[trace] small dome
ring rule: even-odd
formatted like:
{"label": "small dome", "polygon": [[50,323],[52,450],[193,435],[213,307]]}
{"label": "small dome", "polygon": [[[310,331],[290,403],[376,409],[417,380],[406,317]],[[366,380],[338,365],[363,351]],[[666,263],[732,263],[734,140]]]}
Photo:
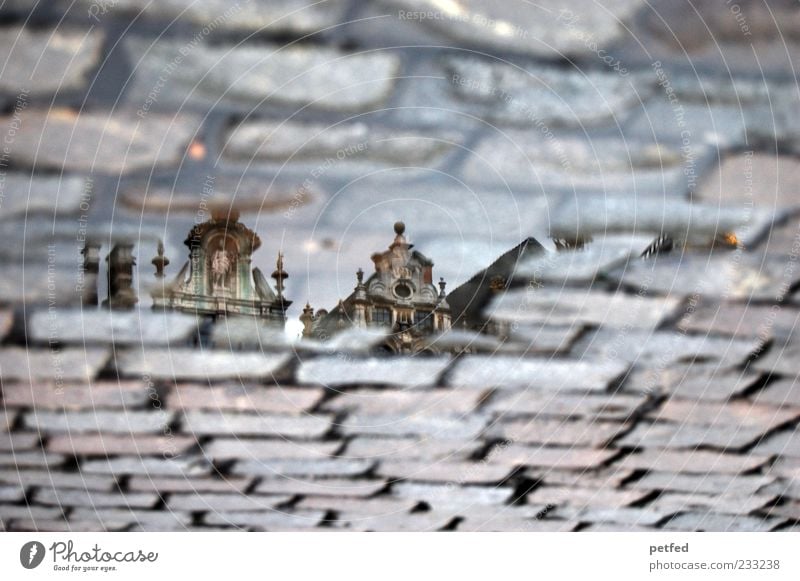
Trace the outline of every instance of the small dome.
{"label": "small dome", "polygon": [[403,235],[405,231],[406,227],[404,223],[405,222],[399,221],[394,224],[394,230],[397,235]]}

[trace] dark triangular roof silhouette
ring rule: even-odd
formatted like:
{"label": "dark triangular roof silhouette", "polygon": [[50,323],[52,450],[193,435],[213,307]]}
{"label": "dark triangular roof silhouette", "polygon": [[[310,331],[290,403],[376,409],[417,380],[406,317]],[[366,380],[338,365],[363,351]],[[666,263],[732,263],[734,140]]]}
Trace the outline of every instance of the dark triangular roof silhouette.
{"label": "dark triangular roof silhouette", "polygon": [[488,267],[474,275],[471,279],[461,285],[450,293],[447,297],[447,301],[451,309],[454,326],[459,326],[465,322],[469,325],[484,321],[483,310],[487,305],[493,293],[490,287],[493,278],[499,276],[509,281],[513,278],[520,260],[543,254],[547,251],[535,238],[529,237],[515,247],[505,253]]}

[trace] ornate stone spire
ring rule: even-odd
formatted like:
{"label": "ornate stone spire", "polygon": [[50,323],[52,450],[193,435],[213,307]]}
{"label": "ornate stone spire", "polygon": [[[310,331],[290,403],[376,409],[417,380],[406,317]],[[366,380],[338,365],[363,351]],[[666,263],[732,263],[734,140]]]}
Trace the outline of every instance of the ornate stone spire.
{"label": "ornate stone spire", "polygon": [[440,278],[438,285],[440,289],[436,310],[437,324],[437,330],[441,332],[445,332],[450,330],[452,325],[452,318],[450,305],[447,301],[446,288],[446,283],[444,278]]}
{"label": "ornate stone spire", "polygon": [[353,297],[353,325],[360,328],[367,328],[367,323],[366,311],[369,303],[368,299],[367,288],[364,282],[364,272],[360,267],[357,272],[357,283]]}
{"label": "ornate stone spire", "polygon": [[99,272],[101,245],[96,242],[87,240],[81,252],[83,256],[83,273],[86,288],[83,295],[83,304],[96,306],[99,301],[97,285]]}
{"label": "ornate stone spire", "polygon": [[284,261],[283,254],[279,251],[276,263],[276,270],[272,274],[272,278],[276,279],[276,287],[279,300],[283,300],[284,286],[284,280],[289,276],[284,269]]}
{"label": "ornate stone spire", "polygon": [[357,284],[355,288],[355,294],[354,299],[358,301],[367,301],[367,288],[364,282],[364,272],[360,267],[356,273],[357,277]]}
{"label": "ornate stone spire", "polygon": [[314,309],[310,305],[308,301],[300,316],[300,320],[303,324],[303,334],[302,334],[304,338],[309,338],[313,336],[313,324],[315,319],[314,314]]}

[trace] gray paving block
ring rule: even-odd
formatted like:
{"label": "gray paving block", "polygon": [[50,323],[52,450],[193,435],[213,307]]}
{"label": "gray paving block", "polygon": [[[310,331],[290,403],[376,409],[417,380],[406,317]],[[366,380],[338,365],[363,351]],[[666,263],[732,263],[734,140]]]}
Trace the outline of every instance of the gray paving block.
{"label": "gray paving block", "polygon": [[0,373],[5,381],[14,380],[24,382],[51,382],[57,384],[69,381],[89,383],[105,365],[109,358],[110,353],[107,349],[97,348],[58,348],[51,350],[26,349],[19,347],[5,347],[0,350]]}
{"label": "gray paving block", "polygon": [[495,394],[487,405],[488,411],[495,412],[505,418],[523,415],[541,418],[585,418],[591,420],[615,420],[622,421],[630,419],[646,400],[645,395],[613,394],[568,394],[528,390],[520,392],[500,392]]}
{"label": "gray paving block", "polygon": [[22,432],[8,433],[0,431],[0,451],[7,452],[12,452],[27,451],[38,447],[41,438],[39,434],[32,432]]}
{"label": "gray paving block", "polygon": [[527,444],[536,444],[558,446],[600,447],[629,428],[626,424],[615,422],[577,420],[555,419],[548,419],[535,417],[508,421],[502,419],[492,424],[488,432],[489,436],[494,436],[500,439]]}
{"label": "gray paving block", "polygon": [[29,336],[36,341],[47,341],[54,337],[65,343],[90,344],[141,345],[185,345],[197,331],[197,317],[169,312],[94,310],[83,309],[65,310],[52,311],[36,311],[29,320]]}
{"label": "gray paving block", "polygon": [[181,458],[124,457],[118,457],[101,460],[88,460],[81,463],[81,468],[83,472],[91,474],[112,475],[116,477],[123,475],[137,475],[156,476],[197,477],[210,475],[211,468],[208,464],[199,459],[187,457]]}
{"label": "gray paving block", "polygon": [[456,486],[480,484],[484,485],[497,484],[504,480],[512,471],[508,466],[490,464],[482,462],[448,461],[419,461],[397,460],[387,458],[381,462],[377,470],[378,474],[392,479],[419,482],[449,483]]}
{"label": "gray paving block", "polygon": [[394,414],[372,415],[352,414],[341,424],[341,430],[347,434],[391,436],[399,436],[414,435],[434,438],[468,440],[475,438],[482,432],[487,423],[487,418],[482,416],[450,415],[446,416],[417,414]]}
{"label": "gray paving block", "polygon": [[27,90],[25,94],[45,95],[79,89],[86,85],[94,68],[99,64],[104,34],[98,29],[86,31],[64,29],[48,30],[36,30],[23,27],[13,26],[5,29],[0,37],[0,50],[9,57],[8,65],[4,70],[3,77],[0,81],[0,92],[18,94],[23,89]]}
{"label": "gray paving block", "polygon": [[[465,173],[468,180],[480,183],[495,183],[501,181],[529,188],[533,183],[551,197],[553,191],[574,192],[581,194],[593,194],[599,189],[607,194],[630,195],[648,197],[663,196],[665,191],[679,200],[688,187],[680,149],[675,146],[614,137],[596,137],[592,139],[561,131],[556,134],[543,135],[540,131],[528,129],[496,132],[489,135],[480,142],[467,162]],[[712,155],[712,147],[707,147],[698,152],[698,157],[705,159]],[[574,124],[587,111],[575,111]],[[523,114],[518,123],[524,125],[526,120]],[[606,111],[605,107],[599,107],[596,111]]]}
{"label": "gray paving block", "polygon": [[472,485],[434,484],[407,482],[399,482],[392,485],[392,494],[398,497],[412,499],[425,502],[435,509],[442,507],[481,505],[501,505],[511,497],[513,491],[510,487],[482,486]]}
{"label": "gray paving block", "polygon": [[143,525],[150,531],[168,530],[177,525],[188,526],[192,520],[191,514],[174,511],[131,509],[122,507],[84,508],[77,507],[69,513],[69,522],[71,526],[78,526],[88,531],[123,530],[135,525]]}
{"label": "gray paving block", "polygon": [[239,459],[288,460],[316,460],[328,458],[334,454],[343,444],[338,441],[327,442],[309,441],[292,441],[284,439],[275,439],[225,438],[215,437],[209,443],[202,446],[203,454],[215,460]]}
{"label": "gray paving block", "polygon": [[[549,506],[566,507],[579,510],[589,507],[604,508],[621,508],[629,506],[638,502],[646,496],[647,492],[632,490],[626,490],[611,488],[595,488],[555,486],[543,486],[537,488],[526,497],[527,504]],[[568,509],[566,516],[571,516],[572,511]]]}
{"label": "gray paving block", "polygon": [[302,438],[316,438],[325,434],[331,427],[331,418],[326,415],[304,415],[300,416],[257,414],[248,414],[229,412],[211,412],[189,411],[184,414],[182,422],[182,431],[192,434],[218,434],[225,435],[236,434],[240,435],[279,436]]}
{"label": "gray paving block", "polygon": [[169,428],[172,418],[172,414],[162,410],[142,411],[79,411],[56,412],[42,411],[30,412],[24,415],[24,422],[27,427],[45,432],[65,432],[74,433],[97,432],[107,432],[115,434],[133,434],[162,433]]}
{"label": "gray paving block", "polygon": [[382,480],[375,480],[344,478],[321,478],[303,479],[296,477],[276,477],[263,479],[257,486],[254,492],[266,494],[315,496],[359,497],[369,497],[377,493],[386,486],[386,482]]}
{"label": "gray paving block", "polygon": [[208,410],[273,413],[280,414],[302,414],[312,408],[323,398],[324,390],[316,388],[281,387],[273,388],[255,384],[249,385],[211,386],[180,384],[171,389],[167,397],[167,406],[172,409],[191,410]]}
{"label": "gray paving block", "polygon": [[608,70],[565,70],[528,62],[521,66],[499,61],[470,56],[457,56],[448,59],[445,65],[445,75],[452,97],[464,104],[477,115],[495,123],[526,124],[536,126],[536,132],[544,139],[548,138],[547,128],[565,126],[584,128],[588,126],[621,122],[640,105],[641,99],[653,91],[655,83],[632,75],[625,77]]}
{"label": "gray paving block", "polygon": [[759,350],[761,341],[757,338],[741,338],[718,337],[711,335],[689,335],[675,331],[661,331],[649,332],[632,329],[603,329],[583,336],[574,347],[573,353],[585,359],[622,363],[634,363],[640,366],[666,366],[679,363],[695,364],[712,362],[717,365],[732,366],[743,364],[751,355]]}
{"label": "gray paving block", "polygon": [[4,402],[7,407],[29,407],[41,410],[74,410],[89,409],[94,410],[110,408],[114,409],[125,408],[143,408],[157,396],[155,389],[142,382],[132,381],[94,381],[87,384],[32,384],[26,383],[5,385],[3,393]]}
{"label": "gray paving block", "polygon": [[631,485],[635,488],[642,490],[663,490],[693,493],[701,493],[713,495],[754,493],[773,482],[772,478],[760,475],[738,475],[711,473],[707,474],[677,474],[656,471],[649,473]]}
{"label": "gray paving block", "polygon": [[155,436],[139,434],[121,435],[106,433],[83,435],[72,433],[49,438],[46,446],[48,451],[78,456],[97,455],[154,455],[172,457],[181,455],[197,444],[196,439],[188,436],[177,436],[173,434],[166,436]]}
{"label": "gray paving block", "polygon": [[458,46],[479,47],[492,52],[509,50],[546,58],[569,56],[593,58],[596,48],[609,47],[625,35],[625,25],[644,4],[639,0],[625,0],[606,7],[587,5],[577,0],[555,2],[550,0],[522,7],[482,0],[470,0],[454,5],[445,5],[432,0],[381,0],[381,4],[392,11],[399,20],[434,29]]}
{"label": "gray paving block", "polygon": [[755,470],[767,464],[770,456],[753,454],[723,454],[716,452],[701,450],[689,450],[681,451],[653,448],[648,448],[640,452],[628,455],[613,464],[619,469],[654,470],[674,474],[686,473],[719,475],[720,474],[737,474]]}
{"label": "gray paving block", "polygon": [[343,391],[324,403],[322,410],[336,412],[356,412],[363,415],[382,414],[398,414],[431,416],[442,415],[458,415],[467,414],[476,409],[481,399],[481,392],[453,389],[415,390],[383,388],[373,389],[365,388]]}
{"label": "gray paving block", "polygon": [[122,374],[129,376],[140,376],[144,375],[156,380],[206,380],[236,378],[260,378],[269,377],[281,370],[292,359],[290,354],[257,353],[184,349],[156,350],[148,349],[134,349],[118,354],[116,363]]}
{"label": "gray paving block", "polygon": [[21,486],[7,485],[2,485],[0,488],[0,502],[16,502],[20,501],[24,499],[24,491]]}
{"label": "gray paving block", "polygon": [[605,194],[568,197],[552,212],[550,234],[553,238],[584,239],[616,233],[633,234],[655,238],[664,233],[680,241],[687,241],[691,244],[709,246],[718,235],[733,233],[746,245],[751,244],[767,231],[776,219],[776,212],[769,210],[756,210],[738,205],[728,205],[691,203],[681,199],[673,199],[662,196],[657,197]]}
{"label": "gray paving block", "polygon": [[76,489],[81,490],[92,490],[109,492],[115,483],[114,479],[110,476],[85,473],[80,471],[76,472],[65,472],[52,468],[47,470],[19,469],[6,468],[0,471],[0,482],[11,484],[20,484],[26,487],[47,487],[62,490]]}
{"label": "gray paving block", "polygon": [[353,477],[364,475],[374,466],[375,462],[363,459],[329,458],[318,458],[314,459],[285,459],[263,460],[243,460],[236,462],[233,468],[233,473],[237,475],[262,475],[270,477],[281,476],[312,476]]}
{"label": "gray paving block", "polygon": [[66,507],[95,507],[100,508],[111,507],[152,508],[158,501],[158,495],[143,493],[103,493],[95,491],[71,490],[64,490],[43,488],[37,490],[34,494],[34,501],[42,504]]}
{"label": "gray paving block", "polygon": [[47,453],[40,450],[30,450],[32,451],[12,452],[0,452],[0,467],[31,468],[52,469],[56,466],[64,462],[65,456],[61,454]]}
{"label": "gray paving block", "polygon": [[345,359],[338,357],[320,357],[302,362],[297,375],[298,383],[329,386],[364,385],[387,385],[411,387],[434,386],[450,362],[448,357],[425,358],[399,357],[388,359]]}
{"label": "gray paving block", "polygon": [[87,181],[77,176],[51,177],[32,176],[24,173],[12,172],[5,176],[4,187],[3,211],[1,220],[28,215],[32,217],[37,214],[51,215],[78,214],[87,191]]}
{"label": "gray paving block", "polygon": [[230,494],[237,493],[242,494],[252,483],[252,479],[235,477],[219,478],[195,475],[188,473],[184,477],[176,476],[163,476],[155,474],[135,475],[130,478],[127,485],[128,489],[135,492],[158,492],[162,495],[169,493],[190,493],[194,494],[211,493],[219,494],[224,493]]}
{"label": "gray paving block", "polygon": [[233,511],[219,512],[208,512],[203,519],[205,524],[221,526],[229,526],[266,531],[280,531],[304,529],[310,529],[316,526],[324,517],[324,511],[291,512],[275,510],[271,512],[237,512]]}
{"label": "gray paving block", "polygon": [[265,511],[270,511],[276,507],[289,501],[292,497],[284,496],[251,495],[228,493],[203,493],[201,494],[171,494],[167,501],[167,506],[169,510],[197,512],[202,511],[224,512],[229,511],[250,511],[254,512]]}
{"label": "gray paving block", "polygon": [[[284,47],[277,45],[226,47],[198,45],[181,60],[180,66],[168,72],[170,91],[159,94],[159,103],[167,101],[177,106],[186,98],[207,103],[215,103],[220,99],[224,104],[241,106],[247,110],[265,100],[294,105],[310,104],[313,108],[351,110],[371,107],[383,101],[391,90],[399,67],[399,58],[387,52],[350,54],[330,48],[307,45]],[[182,42],[167,40],[156,42],[131,37],[123,42],[124,51],[137,61],[137,74],[131,95],[148,95],[171,62],[184,46]],[[147,119],[153,116],[148,113],[153,104],[145,99],[140,104],[134,98],[131,103],[144,112]]]}
{"label": "gray paving block", "polygon": [[606,463],[617,454],[615,451],[573,447],[563,448],[539,446],[527,446],[513,443],[509,445],[500,445],[490,450],[487,456],[489,462],[515,466],[527,466],[546,469],[585,470],[597,468]]}
{"label": "gray paving block", "polygon": [[722,515],[709,512],[705,513],[688,512],[677,516],[664,525],[663,529],[667,531],[696,531],[719,532],[761,532],[770,531],[782,523],[781,519],[773,519],[736,515]]}
{"label": "gray paving block", "polygon": [[291,162],[296,168],[298,164],[314,169],[327,160],[346,156],[347,162],[335,165],[330,169],[337,175],[354,175],[367,168],[390,167],[394,165],[433,166],[452,149],[462,143],[465,137],[454,131],[439,133],[435,136],[429,134],[408,129],[399,129],[370,125],[362,122],[332,125],[326,124],[303,124],[287,121],[279,123],[271,121],[251,120],[236,127],[225,137],[224,154],[230,158],[248,161],[256,159],[277,164]]}
{"label": "gray paving block", "polygon": [[505,356],[467,356],[458,361],[448,379],[448,384],[454,387],[493,388],[512,390],[523,389],[543,390],[556,392],[585,391],[603,392],[617,379],[626,373],[628,366],[626,362],[600,359],[572,360],[540,359]]}
{"label": "gray paving block", "polygon": [[689,492],[675,492],[665,491],[647,505],[653,510],[671,514],[693,512],[711,512],[732,515],[743,515],[764,509],[764,507],[775,503],[776,495],[747,492],[739,492],[735,490],[731,490],[725,493]]}
{"label": "gray paving block", "polygon": [[765,430],[759,427],[720,424],[711,426],[705,425],[664,423],[650,424],[645,424],[641,423],[617,443],[621,445],[648,448],[694,449],[700,446],[726,451],[738,451],[757,441],[765,434]]}
{"label": "gray paving block", "polygon": [[[78,114],[68,109],[53,108],[49,110],[29,109],[21,113],[21,125],[24,129],[16,134],[11,157],[18,165],[43,169],[78,171],[94,171],[115,174],[179,163],[191,137],[198,128],[199,119],[183,114],[162,116],[154,114],[140,118],[132,112],[109,114],[93,110]],[[6,131],[13,120],[7,116],[0,120],[0,131]]]}
{"label": "gray paving block", "polygon": [[482,444],[480,440],[468,439],[446,439],[438,437],[419,436],[397,437],[382,437],[369,435],[355,437],[348,442],[346,448],[340,455],[345,458],[381,460],[388,460],[457,461],[466,459],[472,456]]}
{"label": "gray paving block", "polygon": [[58,508],[33,505],[20,505],[0,504],[0,521],[8,522],[14,520],[26,520],[37,521],[52,520],[60,518],[63,514],[63,510]]}
{"label": "gray paving block", "polygon": [[344,15],[346,4],[343,0],[329,0],[321,4],[304,0],[250,0],[245,3],[231,4],[222,0],[167,0],[157,3],[152,3],[145,0],[118,0],[98,3],[94,0],[78,0],[77,4],[89,14],[90,18],[101,20],[115,15],[171,21],[175,19],[196,25],[198,31],[203,31],[206,26],[210,31],[267,33],[272,34],[311,34],[336,24]]}
{"label": "gray paving block", "polygon": [[680,297],[645,297],[637,295],[599,293],[591,290],[579,290],[549,288],[513,290],[496,298],[485,313],[493,319],[509,323],[514,330],[515,323],[526,323],[537,322],[550,325],[577,325],[584,324],[614,328],[654,329],[663,321],[675,313],[681,301]]}

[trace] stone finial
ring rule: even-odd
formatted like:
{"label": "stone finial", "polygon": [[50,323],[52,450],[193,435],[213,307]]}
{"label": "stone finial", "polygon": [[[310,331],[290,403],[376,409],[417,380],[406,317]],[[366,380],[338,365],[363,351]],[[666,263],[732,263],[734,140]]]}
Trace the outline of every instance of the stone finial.
{"label": "stone finial", "polygon": [[446,297],[446,293],[445,291],[446,287],[446,283],[444,278],[440,278],[440,280],[438,284],[439,285],[440,291],[439,298],[444,298]]}
{"label": "stone finial", "polygon": [[394,224],[394,231],[396,235],[392,243],[389,248],[394,249],[398,247],[406,248],[410,248],[412,246],[408,245],[406,237],[404,235],[406,231],[406,226],[404,222],[399,221]]}
{"label": "stone finial", "polygon": [[368,302],[367,289],[366,285],[364,283],[364,272],[360,267],[357,272],[357,283],[353,297],[355,302],[363,306]]}
{"label": "stone finial", "polygon": [[284,290],[284,281],[289,275],[284,269],[284,261],[283,254],[279,251],[276,263],[276,270],[272,274],[272,278],[276,279],[276,285],[278,297],[282,299]]}
{"label": "stone finial", "polygon": [[157,248],[157,256],[152,259],[151,263],[155,266],[156,270],[155,275],[158,278],[164,278],[165,275],[164,272],[165,267],[169,265],[170,261],[165,255],[165,250],[164,245],[162,240],[159,240]]}

